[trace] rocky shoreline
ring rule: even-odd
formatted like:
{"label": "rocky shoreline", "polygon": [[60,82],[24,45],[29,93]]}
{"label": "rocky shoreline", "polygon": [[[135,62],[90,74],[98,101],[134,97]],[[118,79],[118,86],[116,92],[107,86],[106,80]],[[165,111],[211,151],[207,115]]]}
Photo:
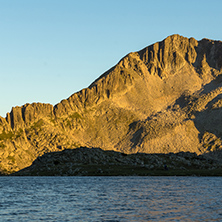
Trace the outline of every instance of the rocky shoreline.
{"label": "rocky shoreline", "polygon": [[222,164],[219,157],[217,160],[212,154],[198,155],[196,153],[184,152],[164,154],[146,154],[144,153],[128,154],[112,151],[105,151],[99,148],[90,148],[83,147],[75,149],[68,149],[58,152],[47,153],[35,160],[31,166],[9,175],[18,176],[120,176],[144,176],[148,175],[153,176],[158,175],[169,176],[176,175],[181,176],[189,175],[204,176],[222,176]]}

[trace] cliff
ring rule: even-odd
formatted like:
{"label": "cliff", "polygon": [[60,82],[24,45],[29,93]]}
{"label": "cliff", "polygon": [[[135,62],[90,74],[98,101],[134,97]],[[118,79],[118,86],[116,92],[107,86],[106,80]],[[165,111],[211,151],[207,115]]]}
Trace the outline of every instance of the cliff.
{"label": "cliff", "polygon": [[0,118],[0,168],[6,172],[14,172],[29,166],[38,157],[45,153],[61,151],[65,149],[72,149],[83,146],[90,147],[99,147],[104,150],[110,150],[122,152],[127,154],[140,152],[147,153],[193,152],[199,154],[209,153],[215,158],[221,160],[222,140],[222,127],[221,123],[222,113],[222,42],[205,39],[198,41],[193,38],[189,39],[178,35],[172,35],[163,40],[134,53],[130,53],[120,60],[118,64],[106,72],[85,89],[72,95],[55,106],[48,104],[35,103],[13,108],[6,118]]}

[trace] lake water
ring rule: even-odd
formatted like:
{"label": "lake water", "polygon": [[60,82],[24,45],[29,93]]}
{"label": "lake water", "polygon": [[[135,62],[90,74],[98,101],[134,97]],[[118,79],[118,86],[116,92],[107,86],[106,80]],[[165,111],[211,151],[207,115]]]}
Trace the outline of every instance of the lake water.
{"label": "lake water", "polygon": [[99,221],[182,221],[222,221],[222,177],[0,177],[0,221]]}

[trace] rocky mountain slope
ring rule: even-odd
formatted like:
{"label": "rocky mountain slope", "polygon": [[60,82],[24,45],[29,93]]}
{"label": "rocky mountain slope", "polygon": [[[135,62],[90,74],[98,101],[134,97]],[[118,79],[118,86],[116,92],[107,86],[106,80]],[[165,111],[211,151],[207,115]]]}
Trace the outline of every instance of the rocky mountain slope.
{"label": "rocky mountain slope", "polygon": [[222,42],[205,39],[198,41],[193,38],[189,39],[178,35],[172,35],[163,40],[134,53],[130,53],[120,60],[118,64],[106,72],[96,80],[87,88],[77,92],[53,107],[52,105],[39,103],[27,104],[21,107],[13,107],[10,113],[4,118],[0,117],[0,166],[1,170],[8,173],[17,171],[30,165],[37,157],[49,152],[57,152],[66,149],[72,149],[83,146],[88,148],[99,147],[104,150],[112,150],[130,154],[140,152],[146,153],[193,152],[199,154],[208,153],[221,161],[222,138]]}
{"label": "rocky mountain slope", "polygon": [[112,151],[107,151],[97,148],[91,148],[82,147],[74,149],[68,149],[58,152],[53,152],[47,153],[37,158],[32,165],[12,174],[18,176],[99,176],[116,176],[120,175],[125,176],[132,175],[136,176],[139,175],[143,176],[150,175],[159,175],[157,176],[166,175],[172,176],[179,175],[214,176],[222,176],[222,163],[207,154],[199,155],[195,153],[185,152],[162,154],[146,154],[144,153],[128,154]]}

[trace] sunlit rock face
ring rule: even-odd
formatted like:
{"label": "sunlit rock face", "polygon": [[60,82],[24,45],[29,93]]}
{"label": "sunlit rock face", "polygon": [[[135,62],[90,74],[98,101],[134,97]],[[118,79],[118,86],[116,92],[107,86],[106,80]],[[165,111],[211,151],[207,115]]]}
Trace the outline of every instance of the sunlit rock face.
{"label": "sunlit rock face", "polygon": [[73,149],[81,146],[88,147],[99,147],[104,150],[112,150],[127,153],[135,153],[139,152],[148,153],[193,152],[200,154],[208,152],[218,159],[222,148],[222,112],[222,42],[205,39],[198,41],[193,38],[189,39],[178,35],[172,35],[163,40],[134,53],[130,53],[120,60],[118,64],[103,74],[88,87],[72,95],[55,106],[40,103],[26,104],[21,107],[13,107],[10,113],[4,118],[0,117],[0,168],[4,171],[10,172],[17,171],[30,165],[37,157],[49,152],[60,151],[67,149]]}

